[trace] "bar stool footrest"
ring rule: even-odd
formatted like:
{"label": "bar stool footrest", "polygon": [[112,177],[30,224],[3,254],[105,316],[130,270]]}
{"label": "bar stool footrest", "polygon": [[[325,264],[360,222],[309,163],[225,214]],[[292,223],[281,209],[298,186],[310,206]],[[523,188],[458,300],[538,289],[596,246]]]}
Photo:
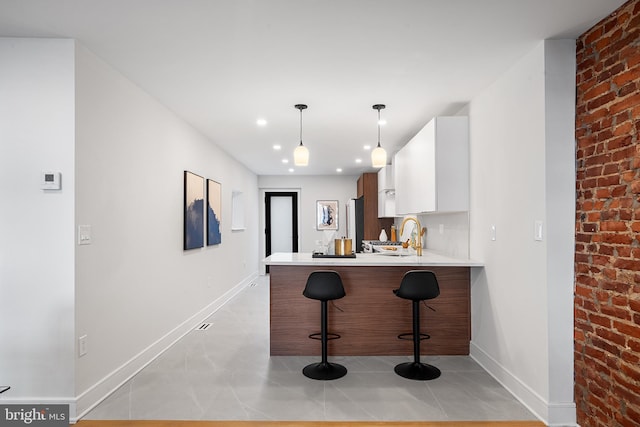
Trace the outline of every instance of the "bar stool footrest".
{"label": "bar stool footrest", "polygon": [[[402,333],[404,334],[400,334],[396,337],[399,339],[406,340],[413,340],[413,333]],[[430,339],[430,335],[422,333],[419,334],[420,340],[423,340]]]}
{"label": "bar stool footrest", "polygon": [[[338,334],[332,333],[327,333],[327,340],[328,340],[338,339],[342,337]],[[308,336],[308,338],[317,340],[321,340],[321,332],[317,333],[311,334]]]}

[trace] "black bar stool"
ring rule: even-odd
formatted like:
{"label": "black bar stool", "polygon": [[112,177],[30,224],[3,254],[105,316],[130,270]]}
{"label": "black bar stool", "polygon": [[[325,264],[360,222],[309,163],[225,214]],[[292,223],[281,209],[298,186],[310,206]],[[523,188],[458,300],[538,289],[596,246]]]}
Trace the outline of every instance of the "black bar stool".
{"label": "black bar stool", "polygon": [[331,380],[340,378],[347,374],[347,369],[342,365],[335,363],[329,363],[327,360],[327,340],[341,338],[336,334],[329,334],[327,331],[327,301],[332,300],[339,299],[345,296],[345,292],[340,275],[334,271],[326,270],[324,271],[314,271],[309,276],[303,294],[305,297],[321,301],[321,332],[309,335],[309,338],[316,339],[320,339],[322,343],[322,358],[321,362],[308,365],[303,369],[303,373],[306,377],[318,380]]}
{"label": "black bar stool", "polygon": [[397,337],[401,339],[408,335],[412,335],[414,346],[414,361],[398,364],[394,369],[397,374],[405,378],[416,380],[429,380],[437,378],[441,375],[440,370],[432,365],[426,364],[420,362],[420,342],[421,340],[430,338],[429,335],[420,333],[420,318],[419,305],[421,301],[432,299],[437,297],[440,293],[438,283],[434,272],[423,270],[413,270],[405,273],[400,284],[400,288],[393,291],[398,297],[413,301],[413,330],[412,334],[401,334]]}

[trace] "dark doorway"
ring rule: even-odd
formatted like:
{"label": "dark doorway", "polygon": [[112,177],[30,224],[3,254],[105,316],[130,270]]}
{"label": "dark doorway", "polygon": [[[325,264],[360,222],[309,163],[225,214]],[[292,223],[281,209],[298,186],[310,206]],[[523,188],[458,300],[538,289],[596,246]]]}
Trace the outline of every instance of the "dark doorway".
{"label": "dark doorway", "polygon": [[[265,257],[277,252],[298,252],[298,222],[297,199],[297,193],[293,192],[265,192]],[[268,265],[265,272],[269,272]]]}

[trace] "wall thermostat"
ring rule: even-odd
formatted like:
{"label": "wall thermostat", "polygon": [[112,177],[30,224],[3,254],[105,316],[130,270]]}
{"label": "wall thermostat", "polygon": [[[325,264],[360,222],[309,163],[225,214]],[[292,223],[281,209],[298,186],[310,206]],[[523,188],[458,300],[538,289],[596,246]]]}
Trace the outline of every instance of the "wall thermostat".
{"label": "wall thermostat", "polygon": [[42,173],[41,185],[41,189],[46,190],[57,190],[61,189],[61,172],[51,172],[47,171]]}

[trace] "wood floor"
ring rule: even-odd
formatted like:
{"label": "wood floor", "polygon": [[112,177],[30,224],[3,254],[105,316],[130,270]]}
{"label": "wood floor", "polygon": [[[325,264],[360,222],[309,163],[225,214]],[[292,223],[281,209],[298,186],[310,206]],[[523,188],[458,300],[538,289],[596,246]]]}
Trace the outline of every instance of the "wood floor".
{"label": "wood floor", "polygon": [[97,420],[81,420],[75,425],[79,427],[373,427],[377,426],[386,427],[544,427],[544,423],[537,421],[473,421],[425,422],[374,422],[370,421],[328,422],[304,421],[158,421],[127,420],[123,421]]}

